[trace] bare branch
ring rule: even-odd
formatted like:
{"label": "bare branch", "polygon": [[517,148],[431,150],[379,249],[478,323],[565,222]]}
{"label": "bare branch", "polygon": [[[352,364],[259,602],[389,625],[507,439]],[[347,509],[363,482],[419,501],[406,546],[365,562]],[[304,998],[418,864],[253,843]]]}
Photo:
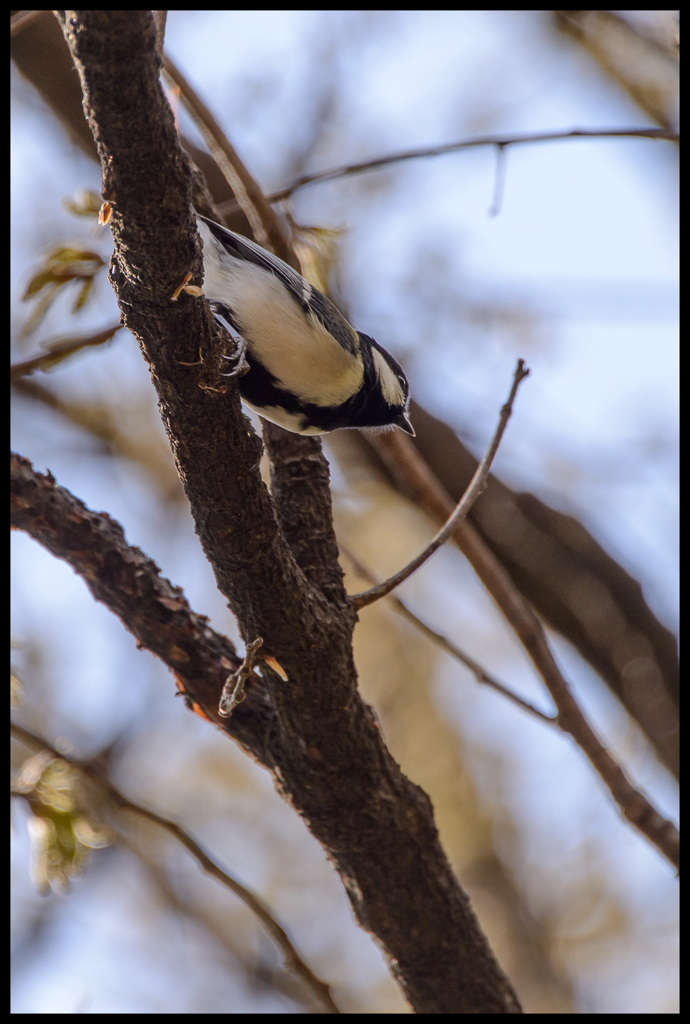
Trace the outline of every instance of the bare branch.
{"label": "bare branch", "polygon": [[271,194],[266,198],[271,202],[277,202],[288,198],[300,189],[310,185],[376,170],[406,161],[444,155],[466,149],[488,146],[494,146],[504,150],[508,146],[539,143],[580,138],[639,138],[679,142],[679,132],[665,128],[651,127],[634,128],[586,129],[575,128],[570,130],[502,135],[486,135],[437,146],[412,149],[372,159],[302,176],[291,185]]}
{"label": "bare branch", "polygon": [[46,750],[55,757],[70,764],[107,794],[120,809],[132,812],[161,827],[190,852],[202,869],[232,892],[250,909],[266,932],[283,953],[286,968],[292,971],[305,982],[316,999],[331,1013],[340,1013],[339,1009],[332,996],[330,986],[314,973],[291,939],[287,931],[267,905],[258,895],[221,867],[188,832],[176,823],[126,796],[113,784],[99,765],[78,760],[59,750],[42,737],[15,723],[10,723],[11,733],[23,743]]}
{"label": "bare branch", "polygon": [[[448,638],[437,631],[413,612],[407,604],[395,595],[389,594],[387,596],[396,610],[435,643],[467,667],[475,676],[478,682],[490,687],[524,710],[541,720],[551,724],[557,724],[557,718],[542,711],[521,697],[508,687],[500,682],[482,666]],[[364,566],[351,549],[340,542],[341,550],[353,564],[357,572],[377,586],[374,575]]]}
{"label": "bare branch", "polygon": [[239,206],[246,215],[255,238],[259,244],[272,250],[282,259],[299,269],[292,252],[284,237],[280,224],[270,204],[257,183],[243,163],[213,114],[167,53],[163,62],[165,71],[172,81],[179,87],[184,104],[205,140],[211,152],[231,187]]}
{"label": "bare branch", "polygon": [[529,370],[525,368],[524,361],[520,358],[516,368],[510,394],[501,411],[497,428],[487,450],[476,471],[465,493],[442,528],[423,552],[397,573],[381,584],[365,592],[351,596],[350,600],[358,610],[385,596],[411,575],[438,550],[453,533],[460,521],[465,519],[472,506],[485,487],[490,470],[511,414],[514,401],[519,385],[529,374]]}
{"label": "bare branch", "polygon": [[[455,532],[455,540],[507,620],[543,679],[558,710],[558,726],[573,737],[609,789],[624,816],[661,851],[675,867],[679,861],[679,837],[677,829],[659,813],[646,796],[633,786],[622,769],[599,739],[575,701],[550,648],[543,625],[528,602],[518,590],[507,571],[471,522],[461,518]],[[407,490],[415,495],[422,506],[428,508],[441,518],[452,505],[451,500],[427,465],[416,452],[413,444],[407,437],[383,434],[376,439],[379,446],[385,446],[388,464],[395,462],[399,475],[404,478]]]}
{"label": "bare branch", "polygon": [[38,370],[47,371],[71,356],[87,348],[100,346],[109,342],[117,331],[121,329],[121,325],[116,324],[94,334],[90,333],[82,336],[68,335],[43,342],[44,351],[40,354],[11,366],[11,380],[14,381],[22,377],[29,376]]}
{"label": "bare branch", "polygon": [[[200,276],[202,258],[193,227],[190,167],[180,151],[173,118],[160,88],[155,33],[149,12],[73,11],[58,14],[83,87],[85,112],[97,143],[104,179],[103,198],[112,203],[113,256],[110,275],[126,325],[135,333],[151,371],[165,425],[190,504],[197,532],[221,590],[238,616],[245,640],[263,636],[266,653],[278,661],[288,679],[269,671],[227,721],[226,731],[257,748],[278,784],[337,867],[359,923],[378,940],[403,991],[418,1012],[521,1012],[514,990],[498,964],[443,851],[428,797],[404,775],[385,745],[374,714],[357,693],[351,637],[356,617],[341,585],[326,595],[311,584],[295,559],[258,470],[260,445],[241,411],[233,380],[218,393],[223,347],[205,302],[185,296],[170,304],[170,296],[187,271]],[[223,671],[210,716],[218,722],[218,697],[234,660]]]}

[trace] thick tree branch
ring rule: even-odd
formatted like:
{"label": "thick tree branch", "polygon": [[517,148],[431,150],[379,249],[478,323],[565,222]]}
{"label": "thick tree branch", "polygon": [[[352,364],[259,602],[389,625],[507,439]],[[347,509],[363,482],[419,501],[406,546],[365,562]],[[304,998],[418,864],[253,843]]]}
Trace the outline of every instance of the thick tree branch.
{"label": "thick tree branch", "polygon": [[[640,586],[593,537],[580,520],[554,509],[531,494],[514,492],[493,475],[486,490],[469,515],[472,522],[519,589],[549,626],[562,634],[592,666],[646,733],[661,760],[678,775],[678,726],[679,673],[676,637],[655,616]],[[13,28],[21,22],[26,27],[12,35],[12,60],[76,143],[92,158],[95,154],[94,141],[82,114],[82,97],[74,67],[54,17],[48,12],[26,12],[13,18]],[[413,401],[412,412],[417,434],[415,446],[455,503],[459,499],[476,468],[476,459],[459,441],[454,431]],[[439,150],[448,154],[477,145],[495,146],[500,150],[518,144],[569,143],[569,138],[614,139],[633,137],[678,141],[676,133],[663,129],[617,127],[612,129],[582,129],[541,134],[501,135],[462,140]],[[193,150],[217,201],[229,199],[229,189],[207,154]],[[74,406],[28,382],[14,384],[41,402],[47,400],[73,419]],[[354,431],[330,443],[358,447],[358,457],[372,458],[372,441]],[[404,471],[386,456],[384,436],[372,439],[402,491],[408,490]],[[103,436],[103,422],[86,420],[89,409],[78,407],[84,428]],[[392,156],[406,158],[431,157],[437,151],[426,148]],[[142,457],[126,437],[123,442],[129,457]],[[608,17],[610,12],[584,12],[584,18]],[[448,510],[427,506],[443,522]],[[236,230],[247,230],[238,217],[231,225]],[[389,157],[383,156],[377,166],[388,167]],[[146,472],[160,472],[145,461]],[[112,442],[106,422],[106,441]],[[591,599],[582,601],[585,588]],[[351,173],[346,167],[335,173]]]}
{"label": "thick tree branch", "polygon": [[[136,335],[151,371],[168,435],[201,541],[222,592],[227,596],[247,639],[263,636],[266,652],[276,658],[287,672],[288,682],[265,670],[266,693],[275,712],[275,728],[266,739],[276,780],[325,847],[342,878],[358,919],[379,941],[408,999],[418,1012],[520,1012],[516,997],[492,954],[439,843],[429,799],[403,775],[383,743],[374,715],[358,696],[351,647],[354,613],[335,588],[326,594],[310,583],[292,553],[258,472],[259,443],[242,416],[233,384],[224,395],[219,338],[204,302],[184,296],[174,305],[168,299],[189,269],[201,280],[199,253],[188,241],[194,238],[188,166],[178,147],[173,121],[160,89],[153,22],[146,12],[63,12],[64,30],[82,81],[85,108],[103,166],[104,198],[113,203],[114,254],[110,273],[126,324]],[[250,697],[235,712],[239,719],[251,712]]]}
{"label": "thick tree branch", "polygon": [[227,722],[217,715],[219,697],[226,677],[242,663],[230,641],[210,628],[206,617],[192,612],[182,591],[160,575],[159,567],[139,549],[127,543],[121,526],[104,513],[94,513],[63,487],[58,486],[50,474],[37,473],[28,460],[11,453],[11,525],[28,533],[51,553],[70,564],[86,583],[94,598],[108,607],[134,637],[138,646],[157,655],[175,676],[178,687],[194,710],[213,721],[268,767],[272,767],[272,756],[265,739],[275,728],[275,717],[260,680],[255,676],[244,706]]}

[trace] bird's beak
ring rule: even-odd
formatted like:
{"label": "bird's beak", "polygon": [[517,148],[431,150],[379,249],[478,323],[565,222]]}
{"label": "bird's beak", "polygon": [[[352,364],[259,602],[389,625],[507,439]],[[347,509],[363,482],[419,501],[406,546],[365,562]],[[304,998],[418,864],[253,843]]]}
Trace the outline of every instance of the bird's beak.
{"label": "bird's beak", "polygon": [[410,420],[408,412],[402,412],[395,423],[396,426],[413,437],[416,436],[415,431]]}

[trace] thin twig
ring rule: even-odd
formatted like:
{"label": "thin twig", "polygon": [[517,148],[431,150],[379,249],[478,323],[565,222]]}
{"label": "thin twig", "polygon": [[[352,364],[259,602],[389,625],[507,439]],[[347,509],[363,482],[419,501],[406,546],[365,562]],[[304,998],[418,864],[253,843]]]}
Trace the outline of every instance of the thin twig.
{"label": "thin twig", "polygon": [[204,870],[241,899],[255,915],[263,927],[280,948],[285,958],[286,967],[303,979],[316,998],[332,1013],[341,1013],[332,997],[329,985],[316,976],[294,945],[286,931],[266,905],[257,895],[221,868],[216,862],[187,831],[174,822],[139,804],[122,794],[103,773],[100,767],[71,758],[40,736],[15,723],[11,723],[11,731],[16,738],[31,746],[45,749],[58,758],[72,765],[104,791],[122,809],[138,814],[167,831],[190,852]]}
{"label": "thin twig", "polygon": [[486,486],[489,472],[509,420],[519,384],[530,374],[523,361],[519,359],[516,368],[510,394],[500,413],[499,422],[493,437],[465,493],[458,503],[448,520],[423,552],[396,574],[377,586],[359,594],[349,596],[350,600],[358,610],[387,595],[411,575],[438,550],[452,534],[460,521],[466,517],[474,503]]}
{"label": "thin twig", "polygon": [[[673,823],[664,818],[645,795],[635,787],[622,768],[596,734],[577,702],[551,651],[544,627],[529,603],[520,592],[504,567],[470,521],[464,519],[459,522],[455,535],[458,545],[510,625],[546,684],[558,712],[557,726],[574,739],[606,785],[622,813],[639,832],[648,838],[676,868],[679,863],[679,833]],[[383,434],[375,440],[386,463],[395,467],[407,490],[415,494],[417,502],[441,518],[452,505],[448,495],[407,437]]]}
{"label": "thin twig", "polygon": [[247,169],[209,108],[201,99],[167,52],[163,62],[165,72],[179,88],[183,103],[203,137],[211,153],[230,186],[239,206],[247,217],[254,237],[259,244],[272,250],[283,260],[294,266],[294,256],[286,241],[275,213],[260,187]]}
{"label": "thin twig", "polygon": [[267,196],[268,202],[277,202],[289,198],[294,192],[309,185],[376,170],[393,164],[411,160],[438,156],[465,149],[487,146],[496,146],[502,149],[512,145],[546,142],[579,138],[619,138],[623,137],[657,139],[679,142],[679,133],[666,128],[652,127],[642,128],[603,129],[576,129],[561,131],[509,135],[486,135],[437,146],[412,149],[362,162],[345,165],[323,171],[301,176],[291,185]]}
{"label": "thin twig", "polygon": [[69,335],[56,338],[43,342],[44,351],[35,356],[12,365],[10,371],[12,380],[27,376],[38,370],[47,371],[73,354],[86,348],[99,346],[109,342],[117,331],[121,329],[122,325],[116,324],[96,333],[91,333],[81,336]]}
{"label": "thin twig", "polygon": [[[492,688],[529,713],[544,721],[553,725],[558,724],[555,716],[542,711],[496,679],[477,662],[445,636],[437,631],[417,615],[396,595],[389,594],[388,597],[396,611],[409,621],[434,642],[471,670],[478,681]],[[362,563],[349,547],[339,538],[339,548],[353,564],[358,574],[369,580],[372,584],[376,585],[375,577]]]}

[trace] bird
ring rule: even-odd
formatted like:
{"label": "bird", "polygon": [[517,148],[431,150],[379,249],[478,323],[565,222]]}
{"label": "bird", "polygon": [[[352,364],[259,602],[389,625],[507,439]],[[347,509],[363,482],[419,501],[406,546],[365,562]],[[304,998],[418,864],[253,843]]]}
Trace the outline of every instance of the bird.
{"label": "bird", "polygon": [[197,226],[203,245],[204,284],[203,292],[217,321],[232,334],[239,336],[236,368],[228,376],[237,375],[239,392],[244,402],[261,416],[287,430],[306,435],[318,435],[344,428],[398,428],[410,435],[416,435],[409,415],[410,389],[406,375],[397,360],[371,337],[356,330],[330,300],[285,262],[256,243],[197,213]]}

